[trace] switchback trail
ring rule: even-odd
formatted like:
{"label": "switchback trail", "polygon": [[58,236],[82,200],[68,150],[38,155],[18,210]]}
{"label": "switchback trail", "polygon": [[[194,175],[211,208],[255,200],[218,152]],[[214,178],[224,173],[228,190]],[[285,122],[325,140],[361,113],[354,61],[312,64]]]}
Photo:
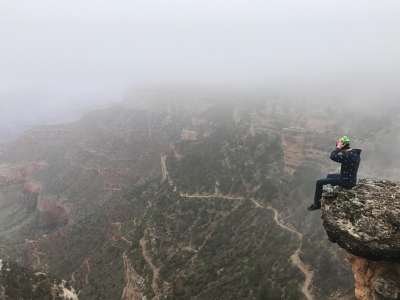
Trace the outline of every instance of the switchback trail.
{"label": "switchback trail", "polygon": [[[297,230],[293,227],[287,225],[278,218],[280,214],[277,209],[269,205],[265,206],[259,203],[256,199],[230,195],[225,195],[217,193],[211,194],[189,194],[180,192],[180,196],[183,198],[204,199],[209,199],[218,198],[230,200],[242,200],[249,199],[257,208],[271,210],[274,215],[273,219],[276,224],[284,230],[296,235],[299,241],[299,247],[295,251],[290,257],[292,264],[296,266],[304,275],[305,279],[302,288],[302,292],[307,300],[313,300],[315,299],[312,293],[312,284],[314,273],[311,266],[304,263],[301,258],[300,255],[302,251],[303,241],[304,237],[302,233]],[[161,166],[163,178],[163,181],[168,180],[169,185],[174,187],[174,191],[178,189],[174,184],[172,179],[169,176],[166,163],[167,157],[166,155],[161,155]]]}
{"label": "switchback trail", "polygon": [[305,281],[302,288],[302,291],[307,300],[314,300],[314,297],[312,293],[312,282],[314,273],[313,272],[311,266],[305,264],[302,260],[300,256],[303,243],[303,234],[296,230],[296,229],[289,226],[283,223],[279,218],[279,213],[276,209],[271,206],[264,206],[262,205],[254,199],[250,199],[256,207],[265,209],[272,210],[274,214],[274,219],[275,223],[283,229],[292,233],[296,235],[300,242],[299,246],[296,250],[291,256],[290,258],[293,264],[303,273],[305,277]]}
{"label": "switchback trail", "polygon": [[311,267],[303,262],[300,256],[302,251],[303,241],[303,234],[298,231],[294,228],[283,223],[279,218],[279,213],[274,207],[270,206],[265,206],[259,203],[256,199],[237,196],[224,195],[218,194],[192,194],[180,193],[180,196],[184,198],[190,198],[209,199],[218,198],[230,200],[241,200],[250,199],[257,208],[271,210],[274,215],[273,219],[276,224],[281,228],[291,233],[296,235],[300,242],[299,246],[291,256],[290,258],[293,265],[294,265],[304,274],[305,278],[304,283],[302,287],[302,292],[307,300],[314,300],[314,297],[312,293],[312,282],[314,274]]}

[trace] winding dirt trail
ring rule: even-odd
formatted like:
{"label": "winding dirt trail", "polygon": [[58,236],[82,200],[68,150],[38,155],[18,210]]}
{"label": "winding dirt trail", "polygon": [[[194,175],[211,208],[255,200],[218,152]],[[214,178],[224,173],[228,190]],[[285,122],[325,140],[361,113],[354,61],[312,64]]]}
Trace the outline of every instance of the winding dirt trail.
{"label": "winding dirt trail", "polygon": [[[304,263],[301,258],[303,242],[303,234],[290,225],[287,225],[279,219],[280,214],[277,209],[269,205],[265,206],[259,203],[256,199],[237,196],[225,195],[216,193],[212,194],[189,194],[180,192],[180,196],[184,198],[192,198],[207,199],[220,198],[230,200],[250,200],[257,208],[271,210],[275,216],[273,218],[275,223],[284,230],[296,235],[299,241],[299,246],[296,250],[290,257],[292,264],[298,268],[304,275],[305,279],[302,288],[302,292],[307,300],[315,300],[312,290],[312,285],[314,274],[311,266]],[[169,177],[166,162],[167,158],[164,154],[161,158],[161,167],[163,175],[163,180],[168,179],[169,184],[173,187],[173,181]],[[153,265],[149,263],[152,267],[153,271],[153,282],[152,286],[158,286],[157,281],[155,281],[155,275],[159,276],[159,270]],[[145,255],[146,262],[149,258],[151,262],[151,257],[146,258]],[[142,246],[142,239],[140,243]]]}
{"label": "winding dirt trail", "polygon": [[290,257],[292,264],[296,266],[304,275],[305,279],[304,283],[302,287],[302,292],[307,300],[314,300],[314,297],[312,293],[312,284],[314,273],[310,265],[305,264],[302,260],[300,256],[302,251],[303,241],[303,234],[291,226],[284,223],[280,220],[278,210],[271,206],[265,206],[259,203],[256,199],[237,196],[233,196],[217,194],[192,194],[180,193],[181,197],[188,198],[210,199],[217,198],[225,199],[230,200],[242,200],[249,199],[257,208],[271,210],[274,215],[273,219],[276,224],[283,229],[291,233],[296,235],[300,242],[299,246],[296,250]]}
{"label": "winding dirt trail", "polygon": [[264,206],[262,205],[254,199],[250,199],[256,207],[266,209],[273,211],[274,215],[274,219],[275,223],[283,229],[292,233],[296,235],[300,242],[299,246],[294,253],[290,257],[292,264],[296,266],[305,276],[305,281],[302,287],[302,292],[307,300],[314,300],[314,297],[312,293],[312,282],[314,274],[311,267],[303,262],[300,256],[303,243],[303,234],[298,231],[294,228],[283,223],[279,218],[279,213],[276,209],[271,206]]}
{"label": "winding dirt trail", "polygon": [[233,196],[217,194],[194,194],[180,193],[180,196],[184,198],[191,198],[208,199],[212,199],[219,198],[229,200],[244,200],[245,198],[243,197]]}

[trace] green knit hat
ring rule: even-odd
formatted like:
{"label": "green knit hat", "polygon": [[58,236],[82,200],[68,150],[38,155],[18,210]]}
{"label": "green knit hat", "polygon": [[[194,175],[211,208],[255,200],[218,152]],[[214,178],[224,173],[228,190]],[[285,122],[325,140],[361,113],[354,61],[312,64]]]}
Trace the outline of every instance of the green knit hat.
{"label": "green knit hat", "polygon": [[340,140],[343,144],[344,145],[349,145],[350,143],[350,139],[349,137],[345,135],[346,136],[342,136],[340,139]]}

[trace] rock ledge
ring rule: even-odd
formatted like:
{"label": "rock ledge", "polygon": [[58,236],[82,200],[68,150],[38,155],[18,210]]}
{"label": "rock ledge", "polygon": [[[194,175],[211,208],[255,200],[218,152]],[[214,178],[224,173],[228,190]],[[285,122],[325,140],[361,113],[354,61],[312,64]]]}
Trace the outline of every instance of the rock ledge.
{"label": "rock ledge", "polygon": [[384,180],[366,179],[362,179],[357,186],[352,189],[345,189],[340,187],[336,187],[328,191],[324,192],[322,202],[322,214],[323,224],[330,240],[334,242],[354,255],[377,261],[380,260],[400,262],[400,183]]}

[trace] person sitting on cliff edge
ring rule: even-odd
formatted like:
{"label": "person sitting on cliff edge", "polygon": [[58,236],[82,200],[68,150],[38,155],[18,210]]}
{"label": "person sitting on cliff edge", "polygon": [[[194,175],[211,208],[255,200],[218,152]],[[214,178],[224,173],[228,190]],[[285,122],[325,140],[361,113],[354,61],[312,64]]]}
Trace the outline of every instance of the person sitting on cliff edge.
{"label": "person sitting on cliff edge", "polygon": [[314,199],[314,203],[308,207],[309,211],[320,209],[321,207],[321,199],[324,185],[340,186],[350,190],[353,187],[357,184],[357,173],[359,166],[361,158],[360,159],[361,149],[350,149],[350,138],[347,136],[342,136],[336,143],[336,149],[331,152],[330,159],[336,162],[341,163],[341,170],[340,174],[328,174],[326,178],[321,179],[317,180]]}

